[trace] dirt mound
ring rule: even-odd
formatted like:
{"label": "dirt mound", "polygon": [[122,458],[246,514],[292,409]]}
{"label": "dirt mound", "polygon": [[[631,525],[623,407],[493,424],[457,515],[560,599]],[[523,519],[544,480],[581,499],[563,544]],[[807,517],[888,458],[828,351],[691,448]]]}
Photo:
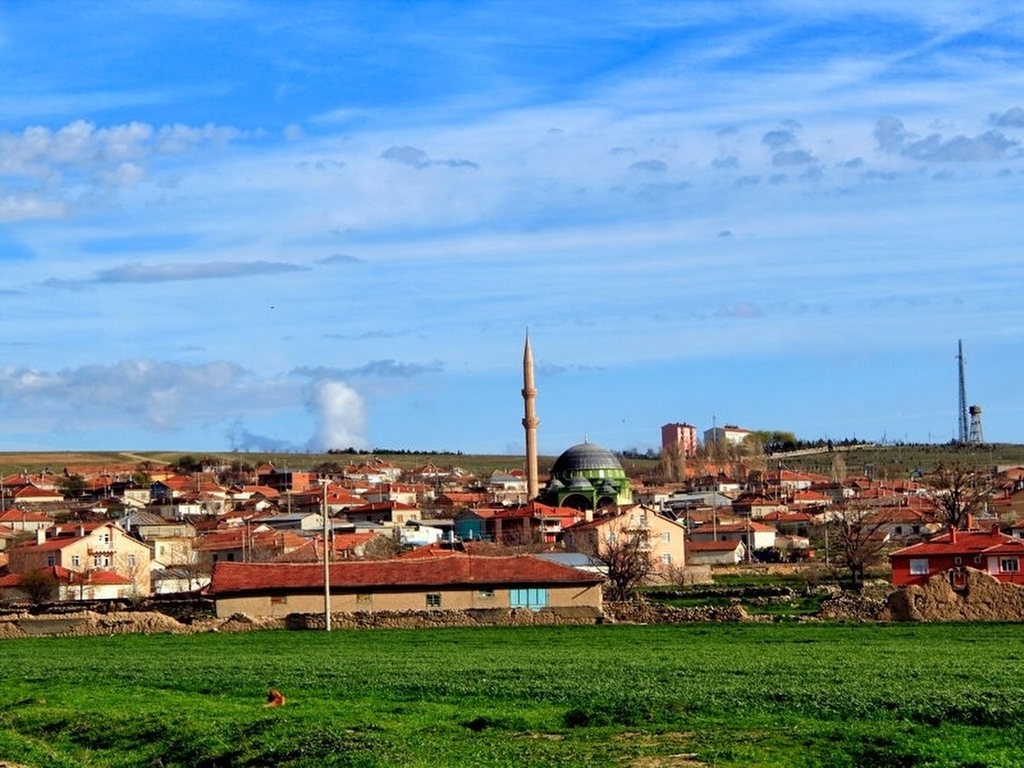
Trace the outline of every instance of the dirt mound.
{"label": "dirt mound", "polygon": [[922,586],[910,585],[890,593],[886,607],[879,616],[880,620],[901,621],[1024,621],[1024,587],[999,581],[987,573],[971,568],[965,568],[957,574],[936,574]]}
{"label": "dirt mound", "polygon": [[0,618],[0,639],[39,636],[82,636],[138,633],[153,634],[167,633],[184,634],[207,632],[239,632],[260,629],[277,629],[285,627],[283,620],[263,617],[253,618],[238,614],[226,619],[210,619],[196,620],[186,624],[164,614],[154,611],[125,611],[105,613],[96,613],[89,610],[65,613],[32,615],[28,613],[9,614]]}

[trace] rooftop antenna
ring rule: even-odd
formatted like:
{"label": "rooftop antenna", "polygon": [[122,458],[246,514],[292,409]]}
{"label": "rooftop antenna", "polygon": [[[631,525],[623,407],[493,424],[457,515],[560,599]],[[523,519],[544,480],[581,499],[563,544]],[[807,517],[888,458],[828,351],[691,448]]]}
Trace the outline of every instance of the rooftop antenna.
{"label": "rooftop antenna", "polygon": [[959,405],[958,409],[959,425],[958,442],[962,444],[967,444],[969,440],[968,411],[965,389],[965,372],[962,340],[958,340],[958,353],[957,357],[958,361],[959,381]]}

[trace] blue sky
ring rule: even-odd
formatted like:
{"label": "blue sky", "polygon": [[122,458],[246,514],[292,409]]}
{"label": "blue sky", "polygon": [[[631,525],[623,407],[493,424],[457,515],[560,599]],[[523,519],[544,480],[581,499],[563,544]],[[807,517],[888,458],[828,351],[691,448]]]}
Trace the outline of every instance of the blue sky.
{"label": "blue sky", "polygon": [[521,453],[521,357],[527,327],[536,357],[540,450],[553,455],[586,438],[614,449],[658,447],[660,424],[677,421],[793,431],[799,436],[945,442],[957,431],[957,339],[965,344],[968,400],[982,406],[986,440],[1024,443],[1024,194],[1024,15],[1014,3],[891,2],[272,2],[13,2],[0,5],[0,352],[0,450],[104,449],[300,450],[350,446]]}

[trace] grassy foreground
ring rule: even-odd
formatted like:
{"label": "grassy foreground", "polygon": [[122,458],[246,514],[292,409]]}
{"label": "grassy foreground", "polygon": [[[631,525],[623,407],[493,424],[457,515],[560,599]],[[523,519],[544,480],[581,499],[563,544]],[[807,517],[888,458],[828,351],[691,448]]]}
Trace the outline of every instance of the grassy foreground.
{"label": "grassy foreground", "polygon": [[[1021,626],[1008,624],[932,625],[738,624],[732,625],[547,627],[191,635],[19,639],[0,641],[0,760],[35,766],[398,766],[523,765],[750,766],[1024,766]],[[289,699],[283,709],[262,707],[268,688],[278,687]]]}

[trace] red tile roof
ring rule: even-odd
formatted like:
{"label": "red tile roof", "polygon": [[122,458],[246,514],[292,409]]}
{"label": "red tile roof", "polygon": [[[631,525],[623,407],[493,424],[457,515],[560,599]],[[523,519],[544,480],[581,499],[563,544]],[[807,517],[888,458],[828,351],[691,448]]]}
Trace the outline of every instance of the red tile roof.
{"label": "red tile roof", "polygon": [[[404,560],[360,561],[331,564],[330,572],[332,586],[340,590],[352,588],[411,587],[415,588],[463,585],[594,584],[602,582],[604,577],[526,555],[507,557],[476,557],[454,553],[451,557]],[[275,590],[307,590],[324,588],[322,565],[217,562],[213,571],[210,592],[217,595]]]}
{"label": "red tile roof", "polygon": [[49,515],[38,512],[28,512],[25,510],[14,507],[0,513],[0,522],[53,522],[53,518]]}
{"label": "red tile roof", "polygon": [[690,552],[719,551],[734,551],[743,544],[739,539],[730,541],[687,541],[685,547],[686,551]]}
{"label": "red tile roof", "polygon": [[1024,541],[1001,533],[996,529],[989,531],[961,531],[949,532],[935,536],[927,541],[915,544],[893,552],[889,557],[915,557],[933,555],[947,555],[953,553],[975,554],[986,553],[994,555],[1001,554],[1024,554]]}

